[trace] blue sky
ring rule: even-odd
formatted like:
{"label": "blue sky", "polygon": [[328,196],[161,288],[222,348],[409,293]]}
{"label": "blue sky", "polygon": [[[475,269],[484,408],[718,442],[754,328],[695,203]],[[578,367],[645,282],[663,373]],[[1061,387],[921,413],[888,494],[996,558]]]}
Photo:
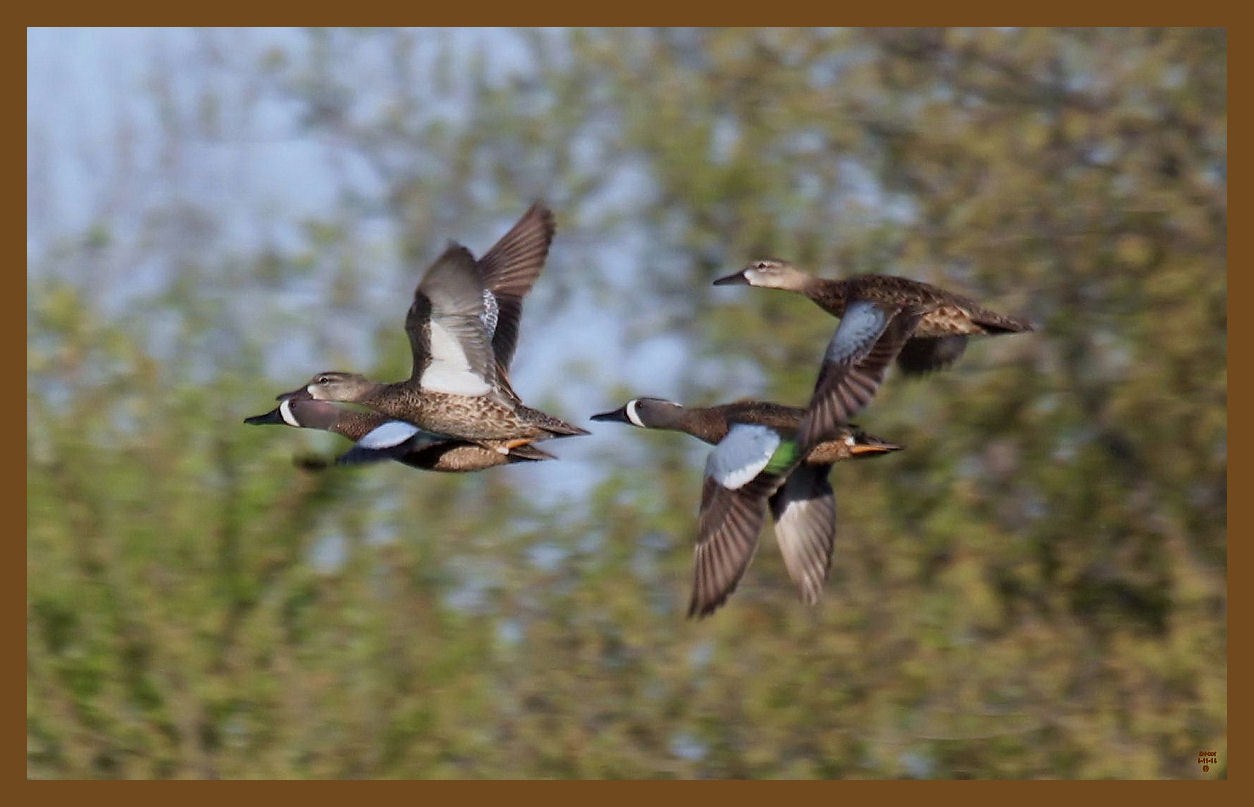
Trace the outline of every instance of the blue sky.
{"label": "blue sky", "polygon": [[[218,230],[207,249],[244,256],[264,245],[297,245],[305,219],[333,216],[345,187],[364,195],[382,190],[352,158],[299,126],[299,107],[253,91],[257,68],[270,48],[301,49],[309,41],[303,32],[285,29],[217,30],[210,36],[188,29],[35,29],[28,30],[28,265],[36,272],[59,239],[76,238],[103,222],[118,245],[114,256],[81,280],[100,293],[103,309],[162,286],[164,266],[144,261],[140,220],[154,210],[184,202],[209,212]],[[524,322],[512,380],[527,401],[550,401],[555,414],[583,424],[589,414],[620,405],[609,389],[620,384],[638,394],[679,397],[690,368],[684,345],[673,335],[649,333],[647,306],[637,305],[633,330],[604,310],[607,295],[648,300],[649,289],[633,288],[634,268],[646,243],[625,231],[591,241],[575,232],[558,208],[559,229],[546,272],[583,273],[567,297],[558,300],[541,278]],[[591,424],[594,435],[554,444],[562,462],[499,470],[526,483],[543,503],[579,494],[610,460],[639,461],[638,434],[611,424]],[[360,238],[381,256],[376,275],[364,280],[369,310],[361,314],[396,321],[396,338],[416,278],[395,271],[394,235],[385,223],[371,230],[368,222]],[[275,337],[273,379],[258,379],[258,407],[267,406],[275,382],[287,389],[333,360],[304,333],[290,330]],[[301,292],[252,295],[244,321],[265,321],[268,305],[300,320],[321,313],[323,287],[315,285]],[[479,29],[443,31],[437,35],[491,47],[491,70],[505,72],[525,69],[525,60],[509,31]],[[194,104],[207,83],[219,97],[239,101],[215,110],[221,137],[188,136],[171,149],[168,131],[191,127],[200,111]],[[629,208],[638,201],[643,178],[626,169],[601,199],[602,206]],[[373,350],[364,330],[346,329],[331,353],[367,366]],[[482,253],[501,233],[482,231],[446,233]],[[369,72],[372,55],[364,52],[353,68]],[[203,293],[236,296],[237,290],[225,287]],[[704,450],[694,443],[694,458]]]}

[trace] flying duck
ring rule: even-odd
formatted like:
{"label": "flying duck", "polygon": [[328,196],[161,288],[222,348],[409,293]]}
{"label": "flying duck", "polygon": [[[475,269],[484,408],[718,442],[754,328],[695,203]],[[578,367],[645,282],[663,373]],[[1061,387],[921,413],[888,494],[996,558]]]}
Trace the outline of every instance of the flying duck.
{"label": "flying duck", "polygon": [[965,349],[969,335],[994,335],[1035,330],[1035,326],[1030,322],[991,311],[968,298],[922,282],[891,275],[865,274],[842,279],[821,278],[802,272],[787,261],[771,258],[753,261],[738,272],[714,281],[714,285],[742,284],[765,288],[779,289],[803,294],[833,316],[843,317],[848,306],[857,301],[872,303],[884,309],[913,309],[923,314],[918,326],[897,357],[898,364],[905,373],[915,375],[947,367],[959,358]]}
{"label": "flying duck", "polygon": [[[500,445],[484,445],[446,438],[419,430],[380,449],[356,447],[337,459],[340,464],[379,459],[385,456],[415,468],[441,472],[469,472],[510,463],[553,459],[552,455],[533,445],[519,446],[503,454]],[[376,412],[357,410],[333,403],[306,398],[286,398],[274,409],[264,414],[247,418],[244,423],[254,425],[280,425],[329,431],[357,442],[389,422],[409,426]]]}
{"label": "flying duck", "polygon": [[[829,572],[835,537],[836,500],[828,476],[834,462],[882,455],[902,447],[868,434],[853,424],[843,424],[830,439],[817,444],[803,457],[796,456],[796,438],[805,410],[775,403],[749,400],[708,407],[688,407],[660,398],[634,398],[616,410],[593,415],[591,420],[624,422],[640,428],[679,431],[716,446],[706,465],[693,587],[688,616],[705,616],[717,609],[734,589],[755,552],[763,515],[760,501],[767,500],[775,523],[775,534],[787,570],[805,604],[817,604]],[[741,480],[750,487],[740,496],[718,496],[718,487],[735,487]],[[770,446],[770,454],[764,470],[771,475],[755,481],[757,464]]]}
{"label": "flying duck", "polygon": [[538,203],[478,262],[467,248],[453,242],[427,271],[418,286],[404,324],[413,355],[413,370],[409,379],[394,383],[378,383],[358,374],[331,371],[316,374],[304,386],[277,398],[359,403],[391,419],[362,437],[350,456],[357,461],[388,458],[421,431],[451,439],[475,443],[503,454],[538,440],[588,433],[580,428],[522,404],[508,380],[507,369],[515,349],[523,301],[542,268],[555,227],[551,212]]}

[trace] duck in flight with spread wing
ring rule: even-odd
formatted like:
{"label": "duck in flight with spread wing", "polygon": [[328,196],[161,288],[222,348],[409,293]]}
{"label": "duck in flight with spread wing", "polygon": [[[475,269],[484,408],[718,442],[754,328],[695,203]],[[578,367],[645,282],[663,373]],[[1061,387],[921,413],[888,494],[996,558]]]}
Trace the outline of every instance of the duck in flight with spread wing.
{"label": "duck in flight with spread wing", "polygon": [[[789,470],[789,451],[782,452],[775,471],[786,477],[781,485],[773,486],[764,479],[751,494],[767,502],[775,523],[775,535],[788,573],[806,604],[817,604],[829,573],[836,532],[836,502],[828,476],[835,461],[881,456],[902,447],[869,434],[851,423],[837,429],[833,439],[817,444]],[[794,442],[805,410],[770,402],[748,400],[708,407],[688,407],[660,398],[634,398],[616,410],[591,416],[594,421],[620,421],[640,428],[680,431],[717,447],[707,468],[705,487],[722,484],[735,485],[737,474],[756,476],[755,461],[770,447]],[[752,556],[756,550],[757,532],[748,524],[738,532],[723,530],[725,536],[705,554],[699,553],[689,615],[710,613],[727,597],[738,578],[739,558]],[[709,525],[733,516],[727,512],[718,513],[709,507],[703,508],[701,523]],[[756,498],[742,500],[747,508],[761,507]],[[703,556],[720,556],[713,563]],[[703,490],[703,500],[714,495]]]}
{"label": "duck in flight with spread wing", "polygon": [[[332,371],[319,373],[298,389],[278,396],[279,401],[292,401],[288,410],[302,400],[357,403],[384,417],[383,421],[359,438],[356,446],[341,459],[350,462],[406,457],[414,450],[444,440],[454,446],[467,442],[502,455],[519,454],[522,459],[541,459],[550,455],[536,449],[522,449],[538,440],[588,433],[580,428],[522,404],[507,375],[516,345],[524,299],[541,272],[555,228],[551,211],[538,202],[478,262],[466,248],[453,242],[427,271],[418,286],[406,318],[406,329],[413,355],[413,370],[409,379],[391,384],[375,382],[359,374]],[[326,413],[318,412],[318,422],[326,423]]]}
{"label": "duck in flight with spread wing", "polygon": [[[807,540],[798,540],[799,588],[815,591],[826,577],[825,547],[830,538],[818,529],[818,511],[826,510],[825,491],[818,483],[819,475],[802,464],[826,443],[842,440],[850,431],[849,419],[870,402],[882,381],[885,372],[919,322],[919,312],[899,309],[884,310],[871,304],[851,304],[827,346],[813,393],[795,431],[789,432],[753,424],[735,425],[709,456],[706,466],[698,522],[694,583],[689,615],[706,616],[721,606],[737,585],[754,554],[768,503],[783,488],[773,506],[795,512],[797,522],[806,525]],[[816,514],[805,517],[811,508]]]}
{"label": "duck in flight with spread wing", "polygon": [[[470,472],[506,464],[553,459],[552,455],[533,445],[519,446],[502,453],[503,445],[483,445],[432,434],[420,430],[378,450],[356,448],[339,458],[340,465],[358,461],[358,457],[367,460],[381,459],[385,456],[415,468],[440,472]],[[408,429],[408,425],[373,411],[356,409],[310,398],[285,398],[270,412],[248,418],[243,422],[253,425],[279,425],[328,431],[340,435],[356,442],[388,423],[397,423],[399,428]],[[326,462],[305,459],[300,463],[306,467],[325,468]],[[379,434],[380,440],[386,436],[385,430]]]}
{"label": "duck in flight with spread wing", "polygon": [[961,356],[971,335],[996,335],[1035,330],[1035,326],[1029,321],[991,311],[971,299],[926,283],[892,275],[864,274],[841,279],[820,278],[803,272],[786,260],[767,258],[752,262],[734,274],[714,280],[714,285],[747,285],[788,291],[804,295],[833,316],[842,318],[848,306],[860,301],[876,304],[887,310],[909,308],[921,313],[919,324],[898,355],[897,362],[902,371],[913,376],[949,366]]}

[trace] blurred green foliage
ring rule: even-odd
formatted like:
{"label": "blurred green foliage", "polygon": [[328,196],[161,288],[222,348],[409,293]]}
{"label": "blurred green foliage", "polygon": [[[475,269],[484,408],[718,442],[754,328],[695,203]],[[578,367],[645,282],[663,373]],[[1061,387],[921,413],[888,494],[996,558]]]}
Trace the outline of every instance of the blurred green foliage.
{"label": "blurred green foliage", "polygon": [[[100,267],[128,260],[108,221],[54,249],[28,276],[28,773],[30,777],[297,777],[1198,778],[1197,751],[1216,748],[1226,776],[1226,40],[1223,31],[1197,29],[757,30],[516,31],[532,69],[496,76],[490,50],[459,54],[435,32],[312,30],[305,48],[268,50],[258,67],[270,88],[301,108],[304,128],[371,166],[386,181],[383,210],[348,199],[334,219],[311,221],[296,253],[203,251],[182,238],[143,240],[140,254],[168,267],[164,289],[108,311]],[[705,622],[683,620],[698,492],[700,450],[680,436],[598,431],[587,439],[639,450],[598,453],[586,500],[545,505],[530,494],[525,467],[455,478],[394,467],[315,473],[293,467],[292,454],[336,445],[328,435],[246,429],[238,422],[317,366],[274,380],[261,369],[274,340],[309,338],[330,356],[343,344],[311,323],[240,320],[231,298],[245,291],[261,301],[324,268],[331,280],[318,314],[365,307],[367,264],[354,234],[370,214],[402,224],[404,258],[418,264],[473,215],[513,216],[536,194],[553,204],[561,225],[542,287],[585,294],[630,333],[674,334],[688,349],[693,376],[673,395],[696,405],[755,395],[804,402],[834,320],[803,299],[768,291],[708,288],[709,281],[752,258],[775,253],[825,275],[882,270],[940,284],[1040,323],[1039,333],[974,341],[956,369],[914,382],[892,373],[860,424],[909,450],[833,471],[841,511],[837,555],[825,602],[812,612],[797,602],[770,537],[728,606]],[[399,376],[408,368],[398,306],[376,324],[373,373]],[[626,278],[598,242],[626,230],[644,240]],[[379,55],[371,86],[387,103],[355,106],[355,54]],[[195,234],[214,211],[171,210],[161,226]],[[605,409],[629,395],[610,367],[596,368]],[[225,98],[205,98],[202,125],[222,126]],[[756,389],[727,383],[738,362],[761,373]],[[435,49],[439,70],[415,76],[414,55]],[[431,94],[461,110],[451,118],[429,110]]]}

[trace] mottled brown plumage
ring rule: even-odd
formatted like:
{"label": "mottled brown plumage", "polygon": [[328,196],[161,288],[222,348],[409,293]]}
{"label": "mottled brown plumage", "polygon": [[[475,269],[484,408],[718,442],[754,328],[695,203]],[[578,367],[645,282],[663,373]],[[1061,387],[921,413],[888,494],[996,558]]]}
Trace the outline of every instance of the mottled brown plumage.
{"label": "mottled brown plumage", "polygon": [[279,396],[297,399],[308,398],[324,401],[356,403],[394,419],[413,423],[428,431],[484,445],[522,445],[538,440],[571,435],[588,434],[586,430],[521,404],[507,402],[496,396],[467,396],[420,389],[406,382],[388,384],[378,383],[359,375],[339,372],[326,372],[315,375],[304,387]]}

